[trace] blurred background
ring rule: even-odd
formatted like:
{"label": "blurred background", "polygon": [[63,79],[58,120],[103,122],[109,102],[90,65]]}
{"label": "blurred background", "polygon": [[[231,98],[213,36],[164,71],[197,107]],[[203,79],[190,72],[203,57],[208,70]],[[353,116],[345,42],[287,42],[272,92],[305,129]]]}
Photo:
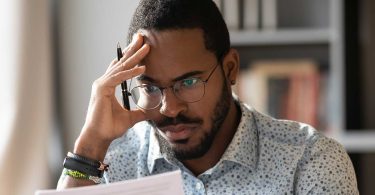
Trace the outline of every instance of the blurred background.
{"label": "blurred background", "polygon": [[[344,145],[353,161],[361,194],[373,194],[375,190],[373,183],[375,176],[375,84],[375,54],[375,20],[375,2],[370,0],[282,0],[215,0],[223,14],[230,30],[232,46],[240,51],[241,63],[241,72],[238,84],[233,88],[241,99],[263,112],[275,117],[302,121],[312,125],[325,134],[337,140]],[[116,57],[116,46],[118,41],[124,48],[129,23],[138,1],[134,0],[11,0],[0,0],[0,159],[0,184],[1,194],[33,194],[36,189],[55,188],[66,152],[71,150],[83,124],[90,95],[92,82],[104,73],[110,61]]]}

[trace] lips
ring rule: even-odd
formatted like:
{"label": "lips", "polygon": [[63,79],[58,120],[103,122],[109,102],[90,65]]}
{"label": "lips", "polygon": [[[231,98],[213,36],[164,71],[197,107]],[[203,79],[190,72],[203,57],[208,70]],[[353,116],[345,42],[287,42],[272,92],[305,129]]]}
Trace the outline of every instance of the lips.
{"label": "lips", "polygon": [[163,132],[163,133],[168,141],[172,142],[180,140],[188,139],[192,134],[194,130],[198,126],[195,124],[179,124],[177,125],[170,125],[159,129]]}

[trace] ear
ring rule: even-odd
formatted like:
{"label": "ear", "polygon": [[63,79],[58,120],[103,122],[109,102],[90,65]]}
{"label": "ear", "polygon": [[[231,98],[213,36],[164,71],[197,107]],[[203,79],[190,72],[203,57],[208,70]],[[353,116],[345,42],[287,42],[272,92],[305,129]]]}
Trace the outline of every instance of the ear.
{"label": "ear", "polygon": [[225,56],[223,60],[223,65],[224,75],[226,79],[228,86],[233,85],[236,83],[237,77],[239,72],[240,62],[239,55],[236,49],[231,48],[227,54]]}

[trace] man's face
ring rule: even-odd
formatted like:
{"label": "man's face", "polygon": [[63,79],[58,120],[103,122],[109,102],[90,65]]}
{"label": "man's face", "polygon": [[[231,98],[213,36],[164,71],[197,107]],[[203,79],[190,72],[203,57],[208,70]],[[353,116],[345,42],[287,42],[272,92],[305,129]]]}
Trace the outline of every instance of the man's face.
{"label": "man's face", "polygon": [[200,157],[208,151],[215,136],[223,122],[229,110],[230,94],[220,65],[214,69],[218,62],[215,55],[204,47],[203,31],[196,29],[187,29],[185,30],[157,31],[144,31],[145,40],[151,47],[150,53],[146,57],[143,62],[146,66],[146,70],[138,84],[151,84],[160,87],[168,87],[181,80],[193,77],[198,78],[204,81],[208,78],[210,73],[214,71],[205,86],[205,93],[203,97],[200,101],[192,103],[187,103],[177,98],[170,87],[163,91],[163,98],[160,106],[152,110],[147,110],[146,113],[150,123],[158,129],[156,133],[163,152],[170,153],[181,160],[192,159]]}

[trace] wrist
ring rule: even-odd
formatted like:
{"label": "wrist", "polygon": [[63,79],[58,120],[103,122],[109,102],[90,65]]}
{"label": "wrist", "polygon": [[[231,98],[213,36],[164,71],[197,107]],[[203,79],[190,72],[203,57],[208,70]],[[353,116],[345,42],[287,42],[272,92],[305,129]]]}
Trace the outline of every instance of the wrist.
{"label": "wrist", "polygon": [[[68,152],[63,164],[64,168],[75,171],[77,171],[73,173],[81,173],[86,175],[88,179],[90,179],[94,177],[98,178],[102,177],[104,172],[108,170],[109,165],[108,164],[104,164],[103,162],[87,158],[74,153]],[[74,177],[78,175],[70,175]]]}
{"label": "wrist", "polygon": [[81,134],[76,141],[75,144],[73,152],[74,153],[87,158],[94,159],[99,161],[103,161],[106,154],[108,148],[111,142],[102,140],[99,139],[94,136],[90,136],[82,134]]}

